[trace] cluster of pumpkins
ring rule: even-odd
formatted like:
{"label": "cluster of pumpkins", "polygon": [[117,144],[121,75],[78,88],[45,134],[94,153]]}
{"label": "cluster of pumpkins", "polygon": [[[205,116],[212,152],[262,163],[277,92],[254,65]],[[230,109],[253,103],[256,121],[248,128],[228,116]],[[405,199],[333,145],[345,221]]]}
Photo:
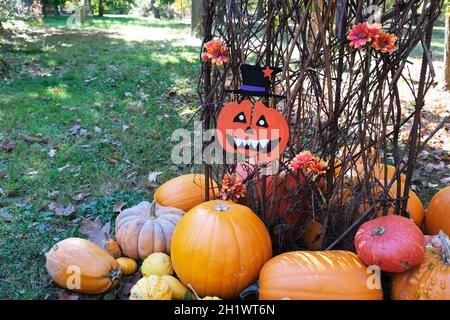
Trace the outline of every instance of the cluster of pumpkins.
{"label": "cluster of pumpkins", "polygon": [[[390,215],[377,218],[362,225],[356,234],[355,243],[357,254],[349,251],[292,251],[273,257],[271,239],[265,225],[250,208],[232,201],[218,200],[204,201],[205,177],[200,174],[190,174],[171,179],[156,190],[153,203],[144,202],[123,211],[116,218],[115,237],[124,257],[116,259],[109,253],[88,240],[72,238],[57,243],[47,255],[47,270],[51,277],[59,286],[83,293],[103,293],[117,285],[122,275],[129,275],[137,271],[137,261],[143,261],[140,269],[142,277],[131,290],[130,299],[154,300],[159,299],[188,299],[204,297],[208,299],[235,299],[246,288],[258,280],[259,299],[383,299],[383,294],[380,282],[368,266],[376,266],[382,271],[393,272],[392,299],[450,299],[450,275],[448,268],[450,261],[450,243],[445,233],[450,234],[450,187],[440,191],[431,202],[427,216],[427,231],[438,236],[427,238],[412,220],[400,216]],[[78,272],[78,278],[73,276],[74,270]]]}

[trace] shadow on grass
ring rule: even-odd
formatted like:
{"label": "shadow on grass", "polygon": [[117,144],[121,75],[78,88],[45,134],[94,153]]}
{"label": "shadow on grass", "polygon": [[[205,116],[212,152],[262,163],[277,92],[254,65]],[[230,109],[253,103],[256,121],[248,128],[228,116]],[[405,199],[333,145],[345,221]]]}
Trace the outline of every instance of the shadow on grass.
{"label": "shadow on grass", "polygon": [[[187,23],[180,20],[172,20],[166,19],[156,20],[152,18],[121,16],[110,16],[98,17],[96,16],[91,18],[91,20],[83,23],[81,28],[105,28],[125,26],[140,26],[154,28],[170,28],[178,30],[189,29],[190,25]],[[66,23],[69,16],[61,16],[57,17],[48,17],[44,19],[44,25],[48,27],[67,28]]]}

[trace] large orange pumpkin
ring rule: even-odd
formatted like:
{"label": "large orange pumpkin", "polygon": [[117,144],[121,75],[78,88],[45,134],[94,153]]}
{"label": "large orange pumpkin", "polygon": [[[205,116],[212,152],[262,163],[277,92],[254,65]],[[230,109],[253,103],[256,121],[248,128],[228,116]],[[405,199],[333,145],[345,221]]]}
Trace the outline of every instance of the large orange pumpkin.
{"label": "large orange pumpkin", "polygon": [[[396,169],[394,166],[390,165],[379,164],[375,164],[371,172],[374,177],[380,180],[384,180],[386,175],[388,180],[389,181],[393,179],[395,174]],[[356,166],[356,171],[358,172],[362,175],[364,172],[364,167],[362,163],[358,163]],[[404,174],[400,173],[400,180],[403,184],[406,180],[406,176]],[[386,174],[385,173],[386,170]]]}
{"label": "large orange pumpkin", "polygon": [[174,269],[180,280],[187,286],[191,285],[200,296],[217,296],[223,299],[236,298],[242,290],[257,279],[260,269],[272,254],[271,241],[267,230],[263,223],[250,208],[230,201],[212,200],[199,205],[190,210],[180,221],[174,231],[172,239],[171,254]]}
{"label": "large orange pumpkin", "polygon": [[[353,152],[351,152],[350,148],[346,146],[344,146],[339,149],[335,162],[335,175],[338,175],[342,170],[342,162],[346,162],[345,172],[343,173],[347,173],[351,168],[352,170],[354,163],[352,163],[352,159],[350,157],[359,153],[360,151],[360,146],[357,146]],[[375,149],[371,147],[368,151],[369,151],[369,156],[372,158],[376,156],[376,151]],[[362,156],[359,156],[357,160],[355,161],[357,165],[361,165],[363,162]],[[376,162],[380,162],[380,158],[378,157]]]}
{"label": "large orange pumpkin", "polygon": [[429,234],[438,234],[439,230],[443,230],[446,234],[450,234],[450,186],[439,191],[432,199],[428,207],[426,218],[426,229]]}
{"label": "large orange pumpkin", "polygon": [[424,257],[419,265],[414,268],[403,273],[393,275],[392,288],[392,300],[450,300],[450,241],[442,230],[427,246]]}
{"label": "large orange pumpkin", "polygon": [[[421,200],[420,199],[413,190],[409,189],[409,197],[407,207],[407,211],[410,215],[409,218],[413,220],[416,225],[420,228],[422,226],[425,215],[425,210]],[[394,182],[391,187],[389,194],[393,199],[397,199],[397,182]],[[391,216],[394,212],[394,204],[391,205],[393,206],[387,209],[387,214]],[[405,184],[401,181],[400,192],[400,196],[403,197]],[[367,208],[367,204],[362,204],[360,209],[360,213],[364,213]],[[383,215],[384,211],[381,209],[377,212],[377,216],[380,217]],[[374,191],[375,193],[382,192],[381,188],[376,187]],[[384,181],[380,179],[380,183],[384,185]]]}
{"label": "large orange pumpkin", "polygon": [[143,260],[153,252],[162,252],[169,253],[172,234],[175,227],[178,222],[184,214],[182,210],[171,207],[165,207],[161,206],[154,201],[151,205],[147,200],[137,205],[121,212],[117,217],[115,231],[117,241],[121,247],[124,255],[136,260],[139,259]]}
{"label": "large orange pumpkin", "polygon": [[116,286],[119,282],[122,275],[119,264],[115,260],[115,259],[99,246],[88,240],[79,238],[69,238],[56,243],[47,254],[46,261],[46,267],[49,274],[53,281],[61,287],[82,293],[91,294],[96,294],[103,293]]}
{"label": "large orange pumpkin", "polygon": [[372,282],[371,274],[363,263],[354,253],[346,251],[295,251],[282,254],[273,258],[265,264],[260,273],[259,286],[259,300],[276,300],[281,299],[304,300],[382,300],[383,296],[382,292],[379,278]]}
{"label": "large orange pumpkin", "polygon": [[[189,174],[185,175],[179,176],[168,181],[163,184],[155,191],[154,198],[161,206],[174,207],[182,210],[186,212],[195,206],[205,201],[205,176],[202,174]],[[214,183],[212,187],[210,181],[209,185],[210,189],[210,199],[214,194],[214,190],[217,195],[217,185]]]}
{"label": "large orange pumpkin", "polygon": [[[409,197],[407,207],[407,211],[410,215],[410,217],[418,227],[422,226],[425,214],[425,210],[421,200],[420,199],[413,190],[409,189]],[[398,183],[394,182],[390,190],[391,197],[396,198],[397,196],[397,184]],[[405,186],[403,182],[401,182],[401,188],[400,195],[403,196],[404,192],[404,188]],[[393,212],[393,209],[390,211]]]}

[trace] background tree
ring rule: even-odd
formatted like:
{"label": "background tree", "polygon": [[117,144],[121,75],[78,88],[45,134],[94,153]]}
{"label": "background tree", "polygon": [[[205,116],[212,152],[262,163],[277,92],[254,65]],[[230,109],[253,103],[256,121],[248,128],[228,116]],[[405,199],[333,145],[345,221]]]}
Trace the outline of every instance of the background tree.
{"label": "background tree", "polygon": [[447,91],[450,91],[450,11],[449,13],[450,7],[450,1],[446,1],[444,13],[445,17],[445,45],[444,64],[445,68],[444,75],[444,86]]}
{"label": "background tree", "polygon": [[98,0],[98,15],[101,17],[103,17],[104,13],[104,5],[103,0]]}
{"label": "background tree", "polygon": [[193,35],[197,36],[201,36],[203,28],[202,29],[202,24],[203,18],[202,20],[203,8],[203,0],[192,0],[191,15],[191,30]]}

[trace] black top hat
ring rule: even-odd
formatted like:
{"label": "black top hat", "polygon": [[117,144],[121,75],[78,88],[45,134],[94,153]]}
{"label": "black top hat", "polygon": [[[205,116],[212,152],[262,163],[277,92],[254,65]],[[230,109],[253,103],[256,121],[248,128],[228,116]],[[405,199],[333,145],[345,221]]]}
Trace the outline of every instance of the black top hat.
{"label": "black top hat", "polygon": [[264,68],[258,66],[246,64],[242,64],[240,68],[242,76],[242,84],[239,89],[225,90],[226,92],[237,93],[246,96],[268,97],[272,97],[285,98],[285,96],[275,95],[270,92],[270,81],[273,76],[282,71],[282,68],[272,67],[267,66]]}

